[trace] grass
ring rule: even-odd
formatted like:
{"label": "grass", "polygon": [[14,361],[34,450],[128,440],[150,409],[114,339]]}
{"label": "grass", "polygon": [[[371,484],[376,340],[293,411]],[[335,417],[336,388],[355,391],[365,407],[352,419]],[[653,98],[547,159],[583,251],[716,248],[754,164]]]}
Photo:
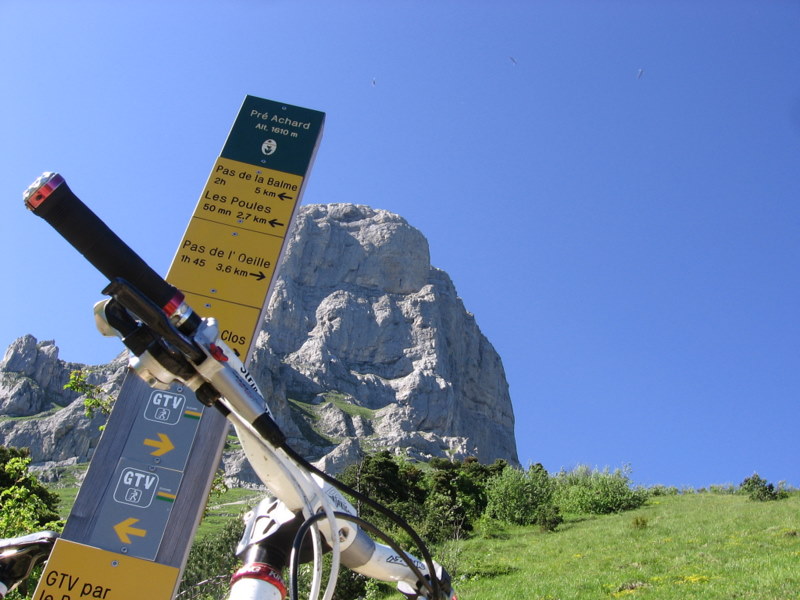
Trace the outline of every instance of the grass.
{"label": "grass", "polygon": [[221,494],[214,494],[209,500],[207,509],[196,534],[197,539],[220,532],[228,521],[234,518],[240,518],[243,513],[249,510],[263,498],[265,493],[261,491],[239,488],[232,488]]}
{"label": "grass", "polygon": [[67,518],[76,499],[78,491],[78,487],[60,487],[58,488],[51,488],[51,491],[57,495],[59,499],[59,503],[58,510],[59,518],[63,519]]}
{"label": "grass", "polygon": [[[433,553],[452,573],[459,600],[591,600],[595,599],[662,600],[800,600],[800,494],[795,492],[785,501],[755,502],[742,495],[705,492],[652,497],[645,506],[636,510],[604,516],[568,516],[556,532],[545,533],[534,527],[508,527],[482,523],[469,539],[449,543]],[[233,489],[211,499],[197,539],[219,532],[225,524],[255,504],[264,494],[253,490]],[[62,495],[62,511],[68,512],[77,487],[61,485],[53,490]],[[396,591],[385,597],[401,598]]]}
{"label": "grass", "polygon": [[321,434],[314,428],[314,424],[319,420],[315,405],[289,398],[288,400],[293,420],[303,435],[305,439],[318,446],[334,445],[341,441]]}
{"label": "grass", "polygon": [[60,518],[65,519],[67,518],[77,496],[79,489],[79,481],[85,473],[88,468],[88,463],[83,463],[65,467],[60,476],[59,481],[47,484],[48,489],[59,497],[59,502],[58,513]]}
{"label": "grass", "polygon": [[330,402],[345,413],[351,416],[359,416],[365,419],[370,420],[374,419],[375,417],[376,410],[371,409],[354,404],[343,399],[335,399]]}
{"label": "grass", "polygon": [[10,421],[19,422],[39,420],[49,417],[53,415],[64,407],[54,404],[51,404],[51,408],[46,411],[40,412],[33,415],[13,417],[5,415],[0,416],[0,422]]}
{"label": "grass", "polygon": [[453,563],[459,600],[523,599],[548,600],[624,598],[648,600],[707,599],[798,600],[800,592],[800,495],[776,502],[754,502],[742,496],[705,493],[652,498],[647,505],[637,510],[608,516],[569,518],[555,533],[543,533],[531,528],[506,528],[461,542],[447,553]]}
{"label": "grass", "polygon": [[321,403],[317,404],[299,401],[294,399],[289,399],[290,407],[295,409],[313,423],[319,419],[319,413],[326,405],[331,404],[350,416],[360,416],[371,421],[375,416],[378,411],[354,404],[346,395],[336,392],[327,392],[323,394],[325,401]]}
{"label": "grass", "polygon": [[359,416],[370,421],[374,420],[378,411],[354,404],[346,395],[333,391],[323,394],[324,401],[316,404],[289,398],[289,405],[294,421],[307,439],[320,446],[331,446],[340,443],[342,439],[323,434],[316,429],[316,425],[320,418],[320,413],[327,405],[332,405],[351,417]]}

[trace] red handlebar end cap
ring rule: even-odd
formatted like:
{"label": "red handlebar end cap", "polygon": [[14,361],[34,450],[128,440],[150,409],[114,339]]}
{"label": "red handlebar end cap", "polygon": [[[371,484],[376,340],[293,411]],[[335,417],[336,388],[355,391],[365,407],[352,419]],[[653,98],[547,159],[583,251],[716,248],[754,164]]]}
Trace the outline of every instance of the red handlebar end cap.
{"label": "red handlebar end cap", "polygon": [[30,210],[35,211],[52,193],[57,188],[64,183],[64,179],[60,174],[53,172],[45,172],[30,185],[23,193],[23,200],[26,207]]}

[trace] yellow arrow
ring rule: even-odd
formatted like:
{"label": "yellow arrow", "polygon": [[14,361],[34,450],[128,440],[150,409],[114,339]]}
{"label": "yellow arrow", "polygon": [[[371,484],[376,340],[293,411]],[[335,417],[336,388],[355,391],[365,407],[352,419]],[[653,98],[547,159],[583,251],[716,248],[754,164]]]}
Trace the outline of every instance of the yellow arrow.
{"label": "yellow arrow", "polygon": [[147,439],[144,440],[144,445],[156,448],[157,449],[150,453],[153,456],[159,457],[162,456],[175,448],[175,447],[168,436],[162,433],[158,433],[159,440]]}
{"label": "yellow arrow", "polygon": [[132,542],[130,536],[132,535],[138,537],[146,537],[147,531],[143,529],[134,527],[132,526],[140,520],[135,518],[129,518],[114,526],[113,529],[121,541],[126,544],[131,544]]}

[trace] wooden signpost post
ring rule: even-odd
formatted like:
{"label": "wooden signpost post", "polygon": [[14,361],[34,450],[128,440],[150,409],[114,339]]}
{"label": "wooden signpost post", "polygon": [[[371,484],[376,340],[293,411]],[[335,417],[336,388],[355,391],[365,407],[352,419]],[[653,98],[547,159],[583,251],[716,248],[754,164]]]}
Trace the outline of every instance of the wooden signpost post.
{"label": "wooden signpost post", "polygon": [[[149,387],[132,372],[128,372],[61,538],[57,541],[35,592],[34,600],[167,600],[174,595],[220,459],[228,427],[224,417],[201,404],[190,390],[175,384],[167,391]],[[216,317],[223,339],[247,364],[285,245],[322,132],[325,113],[247,96],[202,192],[166,279],[185,294],[187,302],[203,317]]]}

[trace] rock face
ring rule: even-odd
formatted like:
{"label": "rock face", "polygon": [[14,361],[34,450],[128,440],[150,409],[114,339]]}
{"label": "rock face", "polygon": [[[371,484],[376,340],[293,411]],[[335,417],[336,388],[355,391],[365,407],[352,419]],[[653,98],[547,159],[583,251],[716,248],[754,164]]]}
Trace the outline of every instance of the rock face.
{"label": "rock face", "polygon": [[[517,463],[513,412],[501,360],[461,301],[448,274],[431,266],[426,238],[402,218],[385,211],[349,204],[303,206],[292,234],[250,367],[284,431],[298,450],[335,473],[367,451],[388,448],[422,458],[475,456],[483,463],[500,458]],[[76,394],[62,390],[72,369],[83,367],[59,361],[52,341],[39,343],[31,336],[25,336],[11,344],[0,366],[0,416],[21,417],[54,410],[50,416],[22,421],[18,419],[0,421],[0,444],[31,447],[34,461],[88,459],[96,441],[97,424],[78,425],[81,411],[73,407]],[[111,364],[90,369],[90,382],[102,384],[112,395],[121,382],[125,364],[121,358]],[[236,457],[226,459],[232,471],[241,470],[241,482],[250,479]]]}
{"label": "rock face", "polygon": [[99,386],[107,393],[113,393],[120,386],[126,367],[126,360],[121,357],[105,366],[95,367],[61,361],[58,357],[58,349],[52,341],[38,342],[33,336],[25,335],[10,344],[0,365],[0,418],[0,445],[29,448],[33,463],[85,462],[90,459],[100,437],[99,427],[106,419],[100,414],[91,419],[85,417],[83,403],[77,402],[79,394],[64,389],[72,370],[83,369],[87,374],[87,382]]}
{"label": "rock face", "polygon": [[273,387],[282,389],[286,397],[306,402],[331,391],[342,393],[349,403],[375,412],[370,424],[357,435],[358,421],[346,413],[322,433],[335,439],[354,438],[363,449],[404,448],[423,457],[451,455],[459,459],[472,454],[484,463],[499,458],[517,462],[513,412],[501,360],[461,302],[447,273],[431,267],[427,239],[399,216],[380,210],[347,204],[306,206],[299,216],[254,354],[256,365],[274,365],[267,373],[256,368],[260,381],[272,376]]}
{"label": "rock face", "polygon": [[69,378],[70,371],[81,366],[58,361],[58,350],[53,341],[44,341],[40,343],[31,335],[25,335],[12,343],[8,348],[0,365],[0,414],[12,417],[21,417],[33,415],[49,410],[53,405],[66,406],[76,398],[77,394],[63,389]]}

